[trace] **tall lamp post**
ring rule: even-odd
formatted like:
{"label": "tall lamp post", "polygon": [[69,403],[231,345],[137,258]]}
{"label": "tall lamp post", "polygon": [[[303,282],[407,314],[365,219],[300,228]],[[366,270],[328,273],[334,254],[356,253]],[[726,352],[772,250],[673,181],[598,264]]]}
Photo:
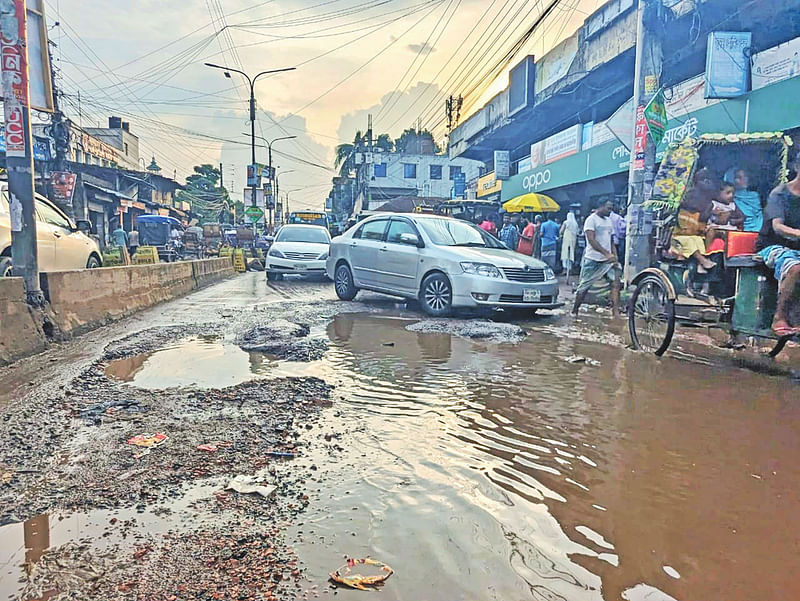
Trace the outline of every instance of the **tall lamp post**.
{"label": "tall lamp post", "polygon": [[[277,137],[271,141],[264,137],[258,136],[254,137],[265,142],[266,142],[268,150],[268,165],[271,184],[272,182],[273,173],[272,152],[272,144],[277,141],[294,139],[298,137],[293,135],[291,136]],[[269,215],[270,223],[274,226],[273,219],[272,209],[270,206],[269,211],[270,211]],[[277,200],[277,185],[274,195],[275,201]]]}
{"label": "tall lamp post", "polygon": [[[255,107],[254,86],[258,78],[264,75],[288,71],[295,70],[295,67],[264,71],[260,72],[252,78],[248,76],[245,72],[235,69],[211,63],[204,63],[206,66],[223,70],[225,77],[231,78],[231,72],[237,73],[245,77],[249,83],[250,91],[249,108],[251,128],[251,165],[255,166],[256,161],[255,150],[255,122],[256,112]],[[257,185],[254,179],[251,195],[251,205],[256,206]]]}

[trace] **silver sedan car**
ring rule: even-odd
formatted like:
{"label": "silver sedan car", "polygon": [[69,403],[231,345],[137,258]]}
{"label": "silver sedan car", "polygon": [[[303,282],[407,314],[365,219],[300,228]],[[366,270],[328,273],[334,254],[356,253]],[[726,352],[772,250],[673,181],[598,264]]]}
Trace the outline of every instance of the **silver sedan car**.
{"label": "silver sedan car", "polygon": [[495,238],[470,223],[443,216],[422,214],[386,214],[371,216],[332,240],[326,266],[327,275],[333,280],[338,298],[352,301],[360,288],[417,300],[427,314],[434,316],[445,316],[458,307],[508,307],[532,309],[551,309],[563,306],[558,300],[559,288],[554,273],[542,261],[511,251]]}

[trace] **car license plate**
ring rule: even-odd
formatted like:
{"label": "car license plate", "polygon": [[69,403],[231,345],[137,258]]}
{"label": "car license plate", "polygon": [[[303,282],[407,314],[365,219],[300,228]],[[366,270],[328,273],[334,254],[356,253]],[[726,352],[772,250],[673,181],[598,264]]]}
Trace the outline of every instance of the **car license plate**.
{"label": "car license plate", "polygon": [[294,269],[297,270],[306,270],[307,268],[307,266],[303,264],[294,264]]}
{"label": "car license plate", "polygon": [[527,289],[523,291],[523,302],[538,302],[541,297],[541,291],[537,289]]}

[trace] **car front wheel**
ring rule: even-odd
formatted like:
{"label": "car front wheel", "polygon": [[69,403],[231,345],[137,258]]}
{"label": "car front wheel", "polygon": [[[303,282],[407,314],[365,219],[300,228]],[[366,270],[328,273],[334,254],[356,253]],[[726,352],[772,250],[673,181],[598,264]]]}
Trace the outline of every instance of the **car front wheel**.
{"label": "car front wheel", "polygon": [[86,266],[87,269],[95,269],[101,267],[101,263],[97,257],[93,255],[88,260]]}
{"label": "car front wheel", "polygon": [[448,279],[444,274],[438,273],[434,273],[427,276],[422,282],[420,294],[420,303],[424,312],[431,316],[438,317],[446,316],[450,314],[452,307],[452,287]]}
{"label": "car front wheel", "polygon": [[11,257],[0,257],[0,277],[10,277],[12,273],[12,261]]}
{"label": "car front wheel", "polygon": [[358,291],[354,283],[352,272],[347,264],[343,263],[336,268],[334,276],[334,285],[336,294],[341,300],[350,301],[354,299]]}

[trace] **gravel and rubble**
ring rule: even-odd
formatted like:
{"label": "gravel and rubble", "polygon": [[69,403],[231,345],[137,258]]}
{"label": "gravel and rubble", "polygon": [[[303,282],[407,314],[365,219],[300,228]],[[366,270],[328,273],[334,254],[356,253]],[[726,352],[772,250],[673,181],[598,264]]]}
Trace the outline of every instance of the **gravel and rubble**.
{"label": "gravel and rubble", "polygon": [[[281,534],[309,502],[302,485],[308,473],[299,431],[314,428],[322,409],[331,405],[332,387],[316,377],[257,379],[226,388],[199,389],[195,388],[144,389],[109,378],[105,371],[109,362],[154,352],[188,336],[222,336],[231,331],[205,324],[152,328],[131,334],[109,344],[96,360],[52,395],[34,399],[28,405],[8,407],[1,419],[6,438],[0,454],[0,525],[23,521],[38,515],[96,515],[98,511],[115,516],[97,537],[116,544],[96,544],[90,538],[50,548],[30,569],[17,598],[29,599],[52,593],[51,599],[275,599],[280,589],[295,588],[302,575],[296,558]],[[309,326],[300,324],[279,336],[288,352],[278,354],[296,361],[310,360],[312,352],[298,353],[292,342],[304,343],[319,358],[328,345],[309,337]],[[229,481],[242,473],[272,489],[269,498],[225,489]],[[154,534],[135,516],[158,516],[174,526]],[[138,434],[165,433],[164,442],[147,448],[131,443]]]}
{"label": "gravel and rubble", "polygon": [[514,324],[481,320],[445,319],[426,319],[406,326],[406,330],[421,333],[441,333],[459,336],[463,338],[478,339],[494,343],[502,343],[517,344],[523,340],[527,334],[522,328]]}

